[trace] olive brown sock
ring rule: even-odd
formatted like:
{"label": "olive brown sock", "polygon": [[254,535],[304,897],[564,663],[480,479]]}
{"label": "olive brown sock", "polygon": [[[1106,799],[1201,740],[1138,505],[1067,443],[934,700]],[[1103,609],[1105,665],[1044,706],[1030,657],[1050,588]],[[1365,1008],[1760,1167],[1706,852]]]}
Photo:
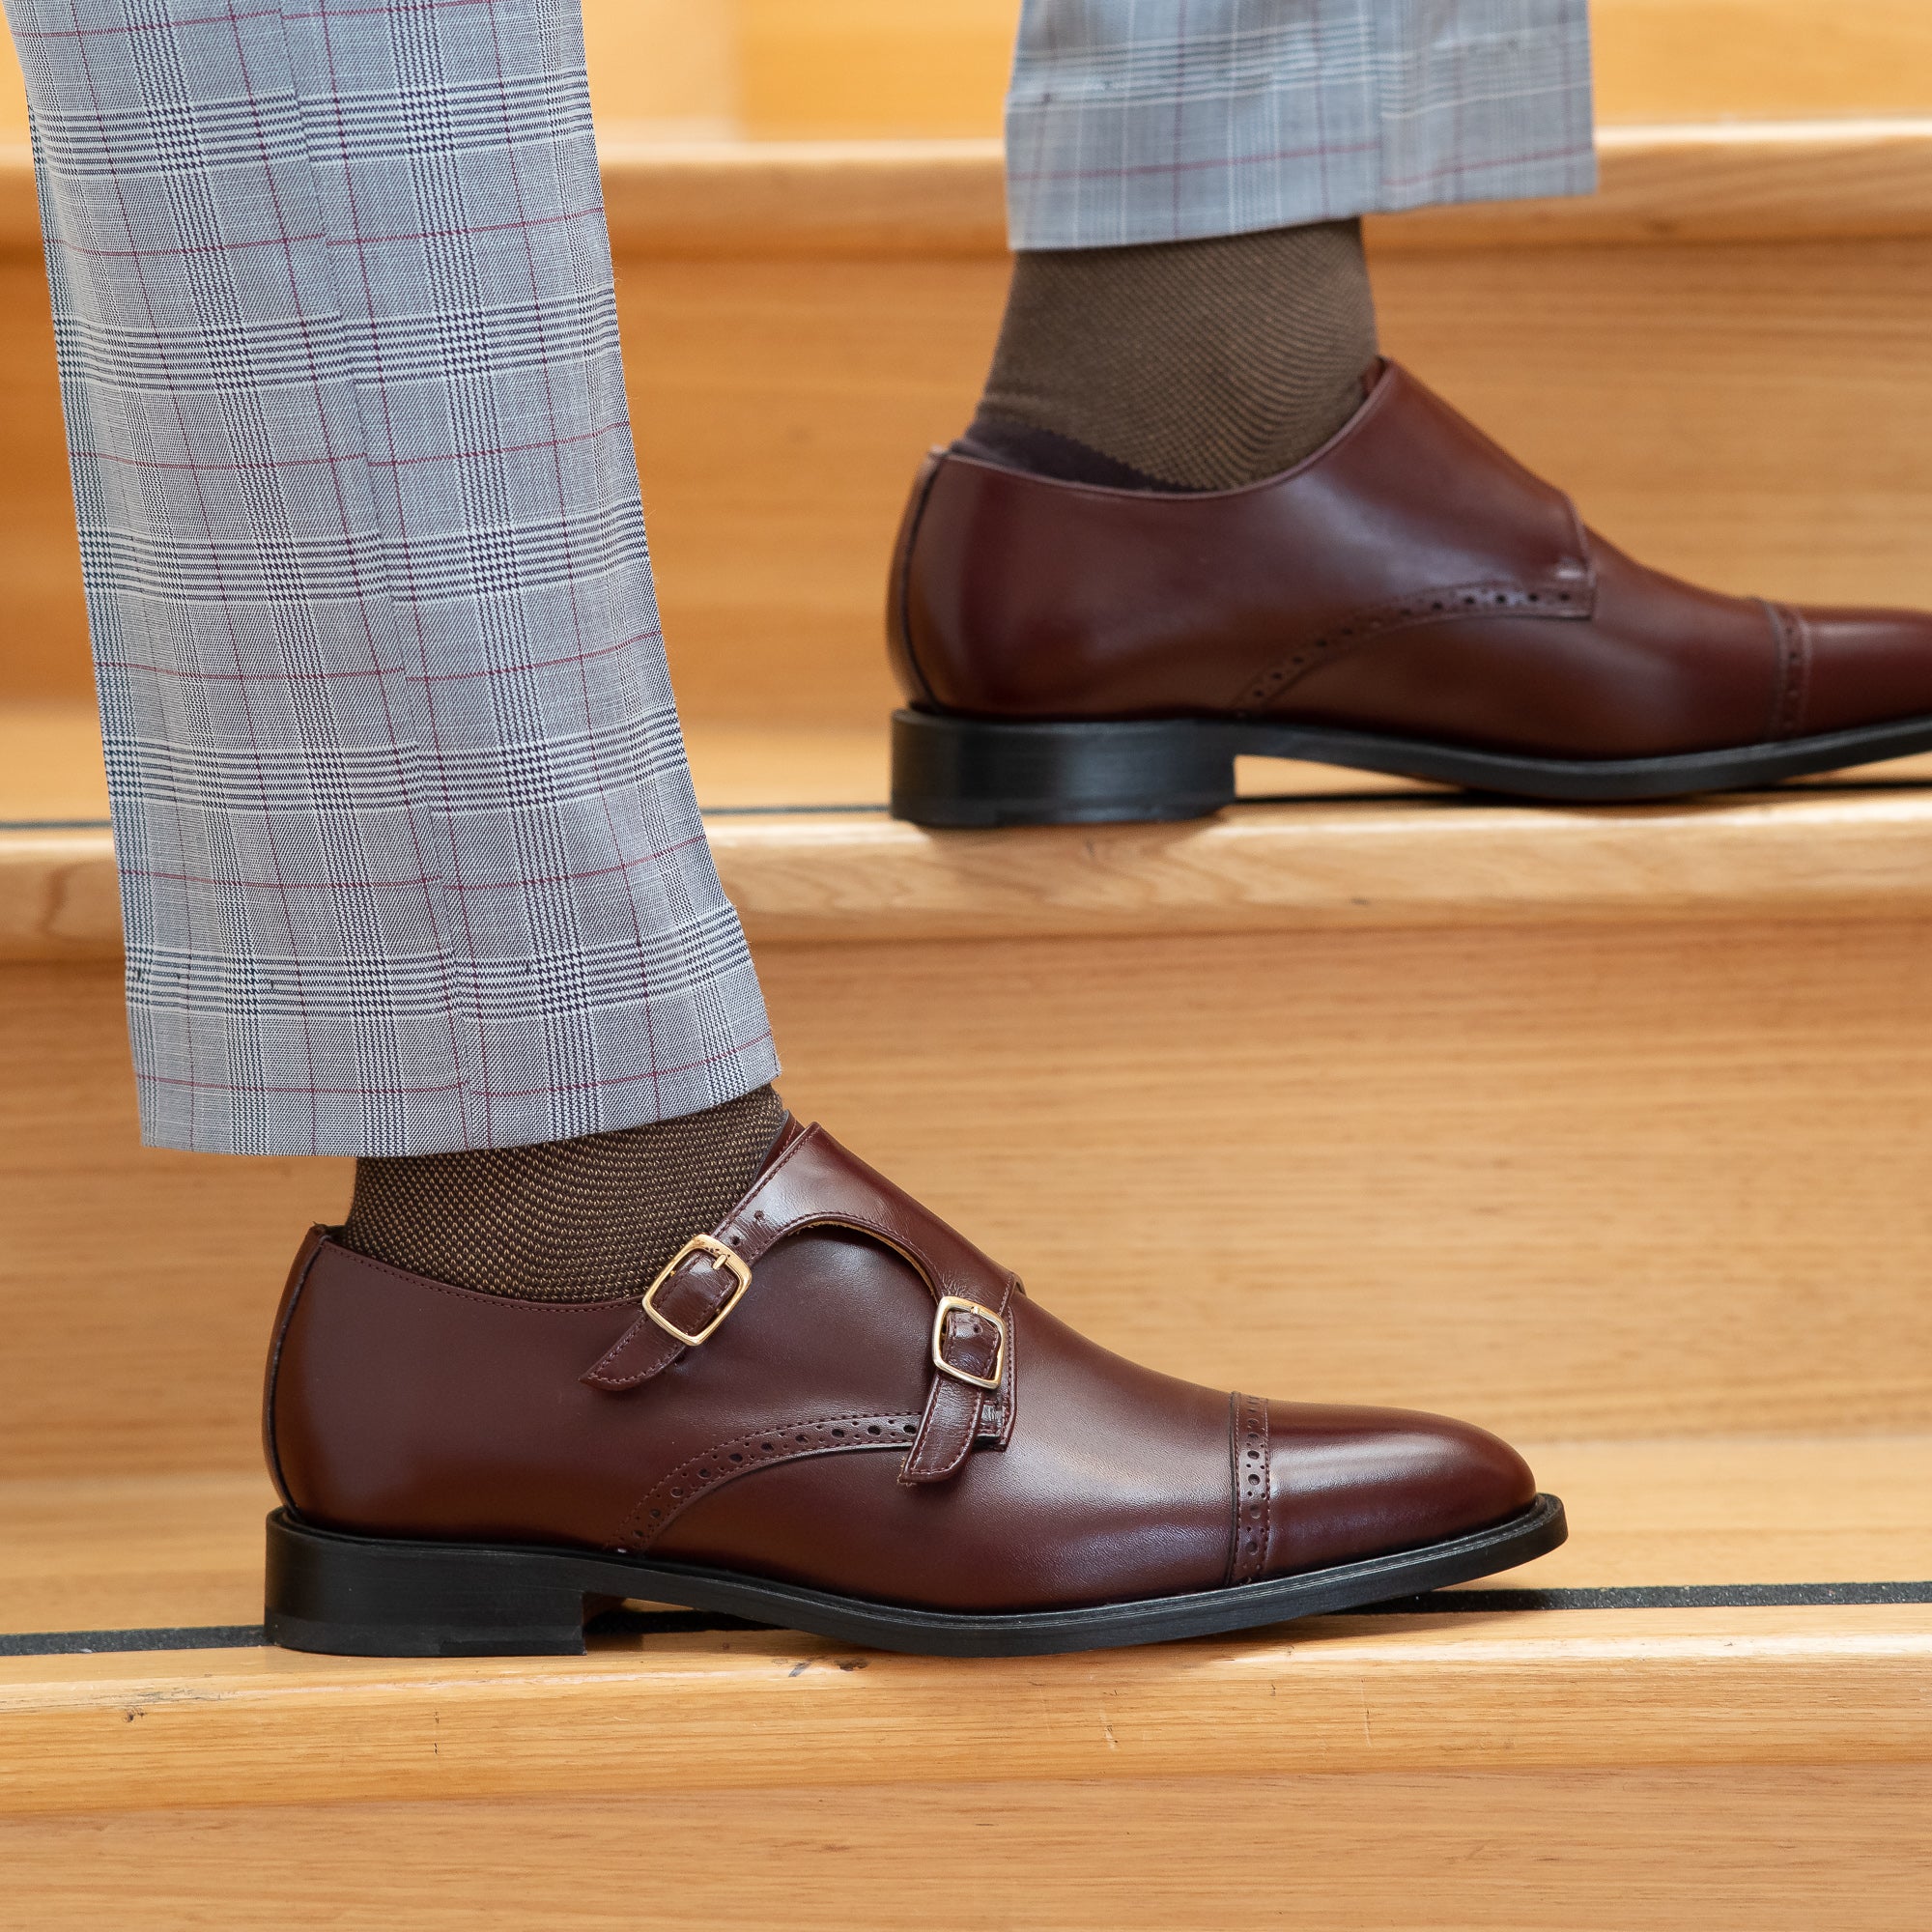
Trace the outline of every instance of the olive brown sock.
{"label": "olive brown sock", "polygon": [[1189,242],[1111,248],[1023,252],[1016,257],[1006,315],[987,385],[962,449],[1041,473],[1121,487],[1215,491],[1258,481],[1300,462],[1344,425],[1363,400],[1363,378],[1378,355],[1375,315],[1358,221],[1345,220]]}
{"label": "olive brown sock", "polygon": [[774,1089],[769,1086],[709,1110],[623,1130],[558,1142],[433,1155],[359,1159],[343,1242],[358,1252],[437,1280],[487,1293],[542,1300],[590,1300],[639,1293],[693,1234],[710,1231],[750,1185],[779,1131],[785,1111]]}

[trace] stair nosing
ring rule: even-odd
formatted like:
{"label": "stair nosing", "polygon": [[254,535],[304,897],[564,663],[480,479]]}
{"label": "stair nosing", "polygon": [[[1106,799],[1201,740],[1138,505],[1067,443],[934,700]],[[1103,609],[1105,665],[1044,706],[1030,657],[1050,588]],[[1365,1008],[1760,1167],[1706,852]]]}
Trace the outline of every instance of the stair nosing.
{"label": "stair nosing", "polygon": [[1179,1778],[1365,1771],[1609,1769],[1627,1765],[1894,1764],[1923,1759],[1923,1690],[1932,1674],[1932,1609],[1891,1605],[1870,1608],[1554,1612],[1539,1617],[1415,1617],[1312,1626],[1290,1634],[1045,1659],[961,1661],[864,1653],[785,1633],[674,1636],[661,1653],[608,1649],[578,1659],[406,1661],[307,1657],[270,1650],[0,1660],[0,1814],[623,1790],[734,1790],[769,1783],[853,1787],[901,1780],[912,1764],[922,1784],[1152,1776]]}
{"label": "stair nosing", "polygon": [[[1475,804],[1421,793],[1334,802],[1245,805],[1200,823],[930,833],[864,808],[711,812],[706,826],[721,876],[753,943],[953,940],[1826,918],[1917,919],[1932,911],[1932,788],[1874,786],[1608,810]],[[0,833],[0,962],[106,959],[120,954],[119,904],[109,830],[48,827]]]}

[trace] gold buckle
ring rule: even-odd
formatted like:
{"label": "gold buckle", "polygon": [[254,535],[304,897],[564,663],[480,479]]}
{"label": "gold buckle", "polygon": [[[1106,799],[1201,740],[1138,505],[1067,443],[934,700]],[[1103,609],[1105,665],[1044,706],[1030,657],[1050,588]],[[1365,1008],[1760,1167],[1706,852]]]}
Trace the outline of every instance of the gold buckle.
{"label": "gold buckle", "polygon": [[[642,1311],[665,1332],[686,1347],[696,1348],[708,1340],[733,1310],[752,1282],[752,1267],[735,1252],[709,1235],[699,1234],[691,1237],[658,1275],[642,1296]],[[714,1271],[721,1267],[735,1277],[736,1287],[708,1325],[695,1334],[680,1329],[653,1304],[655,1295],[690,1258],[700,1253],[712,1262]]]}
{"label": "gold buckle", "polygon": [[[1004,1319],[994,1311],[970,1299],[949,1294],[941,1298],[937,1308],[932,1335],[931,1357],[934,1366],[943,1373],[963,1383],[988,1390],[996,1390],[1002,1382],[1007,1346],[1007,1328]],[[999,1338],[995,1360],[991,1376],[981,1377],[951,1364],[944,1356],[943,1346],[946,1317],[953,1310],[967,1312],[981,1319],[993,1326]]]}

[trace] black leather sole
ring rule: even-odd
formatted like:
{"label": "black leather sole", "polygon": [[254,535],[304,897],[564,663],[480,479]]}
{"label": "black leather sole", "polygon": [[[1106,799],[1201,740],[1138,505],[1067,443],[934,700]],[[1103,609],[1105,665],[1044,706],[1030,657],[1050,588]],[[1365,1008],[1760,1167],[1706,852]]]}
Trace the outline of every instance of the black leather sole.
{"label": "black leather sole", "polygon": [[1416,1594],[1511,1568],[1562,1544],[1567,1534],[1561,1500],[1541,1494],[1526,1511],[1492,1526],[1434,1544],[1313,1572],[1207,1592],[1049,1611],[962,1615],[895,1605],[732,1574],[618,1555],[553,1548],[415,1541],[352,1535],[312,1527],[278,1510],[269,1518],[265,1627],[269,1640],[293,1649],[346,1655],[421,1657],[582,1654],[585,1617],[626,1597],[734,1616],[882,1649],[949,1656],[1017,1656],[1105,1648],[1229,1633]]}
{"label": "black leather sole", "polygon": [[1367,770],[1546,802],[1633,802],[1769,785],[1787,780],[1932,751],[1932,717],[1736,749],[1638,759],[1569,760],[1540,758],[1308,725],[1219,720],[1007,723],[902,709],[893,715],[891,810],[895,816],[931,827],[961,828],[1037,824],[1172,821],[1207,815],[1235,802],[1235,758],[1264,755]]}

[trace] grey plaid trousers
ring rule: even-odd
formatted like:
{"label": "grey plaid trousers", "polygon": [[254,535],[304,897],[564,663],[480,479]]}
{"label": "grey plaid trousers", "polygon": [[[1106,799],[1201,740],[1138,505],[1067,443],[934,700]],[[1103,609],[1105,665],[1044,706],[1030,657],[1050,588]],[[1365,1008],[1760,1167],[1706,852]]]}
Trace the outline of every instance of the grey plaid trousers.
{"label": "grey plaid trousers", "polygon": [[[702,1109],[768,1081],[778,1068],[754,971],[704,843],[667,677],[632,452],[576,0],[7,0],[28,88],[123,892],[129,1015],[145,1136],[156,1144],[233,1152],[402,1154],[564,1138]],[[1590,134],[1582,0],[1029,0],[1009,118],[1013,232],[1020,246],[1082,246],[1229,232],[1435,199],[1587,186]]]}
{"label": "grey plaid trousers", "polygon": [[1587,0],[1026,0],[1007,115],[1009,200],[1012,245],[1025,249],[1118,245],[1229,234],[1435,203],[1580,193],[1595,185]]}

